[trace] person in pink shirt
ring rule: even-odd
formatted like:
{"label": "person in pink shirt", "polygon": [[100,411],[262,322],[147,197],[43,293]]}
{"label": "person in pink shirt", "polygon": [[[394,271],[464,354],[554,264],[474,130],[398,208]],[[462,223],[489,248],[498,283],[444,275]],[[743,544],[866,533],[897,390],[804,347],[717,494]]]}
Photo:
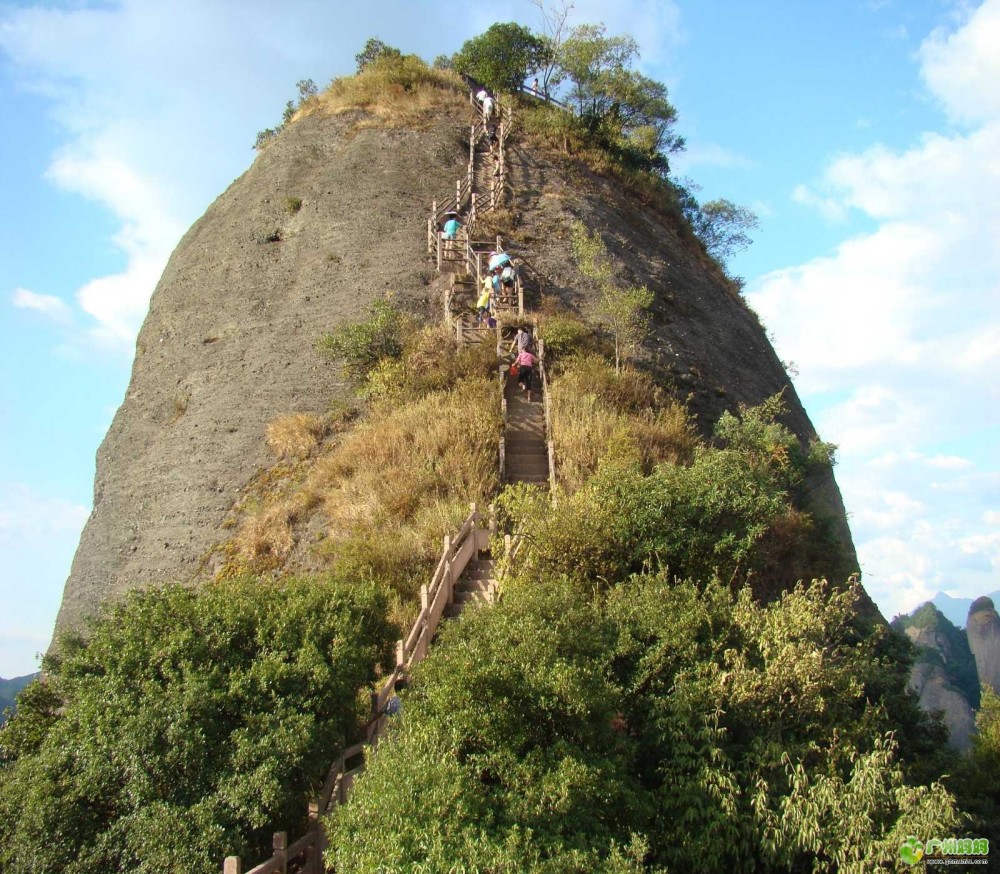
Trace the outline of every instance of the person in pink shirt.
{"label": "person in pink shirt", "polygon": [[527,391],[529,402],[531,399],[531,383],[533,368],[537,358],[526,348],[520,351],[514,363],[518,366],[518,383],[521,391]]}

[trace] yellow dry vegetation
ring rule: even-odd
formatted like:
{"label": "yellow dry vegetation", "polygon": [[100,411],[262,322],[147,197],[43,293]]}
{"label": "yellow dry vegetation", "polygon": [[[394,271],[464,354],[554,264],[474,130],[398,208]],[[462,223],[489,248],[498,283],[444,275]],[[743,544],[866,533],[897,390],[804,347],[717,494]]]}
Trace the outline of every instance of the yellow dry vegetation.
{"label": "yellow dry vegetation", "polygon": [[304,413],[291,413],[279,417],[266,426],[266,439],[268,446],[277,458],[305,458],[317,449],[324,435],[326,424],[324,418],[314,414]]}
{"label": "yellow dry vegetation", "polygon": [[403,382],[407,397],[395,393],[374,396],[367,417],[320,455],[280,476],[281,486],[254,490],[254,498],[244,504],[235,536],[222,548],[226,559],[219,577],[244,572],[280,572],[296,544],[296,525],[305,521],[317,507],[322,510],[323,536],[315,547],[316,558],[338,576],[360,578],[375,577],[392,588],[397,595],[396,618],[402,619],[412,607],[413,595],[437,561],[443,535],[456,529],[474,501],[485,506],[498,489],[497,448],[500,433],[499,386],[483,376],[458,377],[450,389],[432,384],[473,359],[449,346],[439,347],[436,360],[432,350],[444,337],[431,328],[413,338],[408,363],[414,382]]}
{"label": "yellow dry vegetation", "polygon": [[497,488],[496,444],[500,434],[499,388],[485,378],[474,377],[462,380],[451,390],[434,392],[402,407],[388,402],[375,406],[369,419],[359,425],[335,450],[318,460],[304,487],[320,497],[332,534],[348,532],[358,525],[377,526],[383,523],[413,521],[426,516],[427,508],[433,508],[437,502],[486,500]]}
{"label": "yellow dry vegetation", "polygon": [[596,354],[573,357],[563,364],[551,385],[554,442],[557,461],[556,469],[560,484],[571,491],[577,490],[597,468],[599,462],[638,463],[647,472],[660,463],[680,464],[690,462],[697,440],[688,413],[682,405],[672,400],[646,375],[628,367],[618,374],[612,365]]}
{"label": "yellow dry vegetation", "polygon": [[440,114],[443,109],[463,106],[467,100],[465,87],[460,77],[450,71],[432,68],[414,54],[398,58],[386,58],[371,64],[358,74],[334,79],[327,89],[305,103],[291,120],[317,112],[332,115],[362,108],[376,117],[358,126],[412,127]]}

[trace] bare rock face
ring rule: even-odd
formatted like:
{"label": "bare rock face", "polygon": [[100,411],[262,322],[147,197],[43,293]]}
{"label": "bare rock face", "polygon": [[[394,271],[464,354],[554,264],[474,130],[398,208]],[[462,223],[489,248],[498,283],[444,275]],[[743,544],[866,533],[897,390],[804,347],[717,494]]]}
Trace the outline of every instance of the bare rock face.
{"label": "bare rock face", "polygon": [[975,724],[974,712],[964,695],[952,686],[943,666],[924,662],[916,665],[911,673],[910,686],[918,695],[921,708],[927,712],[942,711],[944,722],[949,732],[948,745],[961,752],[969,748]]}
{"label": "bare rock face", "polygon": [[241,488],[269,458],[263,438],[266,424],[284,412],[324,412],[344,388],[338,366],[322,360],[312,348],[317,337],[341,323],[362,317],[371,301],[391,291],[404,306],[426,313],[430,272],[424,256],[429,201],[452,188],[463,169],[464,122],[445,118],[428,131],[357,128],[357,113],[328,118],[309,116],[290,126],[188,231],[173,254],[156,289],[138,339],[130,386],[98,453],[93,512],[86,525],[65,588],[56,630],[72,627],[103,602],[133,587],[165,582],[188,582],[198,575],[202,560],[223,535],[219,527]]}
{"label": "bare rock face", "polygon": [[[289,126],[197,221],[176,249],[155,292],[139,338],[127,394],[98,453],[93,512],[85,528],[66,586],[56,630],[76,627],[102,603],[136,587],[166,582],[188,583],[206,578],[205,559],[227,535],[220,526],[241,490],[270,459],[263,439],[266,424],[285,412],[324,412],[345,390],[338,365],[320,359],[312,345],[321,334],[364,315],[372,301],[390,291],[406,309],[436,320],[441,308],[424,251],[429,202],[452,191],[468,160],[468,118],[456,109],[423,130],[387,129],[360,123],[360,113],[306,117]],[[816,435],[757,319],[676,220],[642,206],[614,180],[596,176],[574,162],[514,144],[510,152],[518,227],[505,238],[522,263],[532,306],[547,294],[586,314],[596,295],[572,262],[569,223],[577,218],[601,232],[628,281],[645,284],[655,292],[655,339],[649,352],[652,366],[688,398],[700,429],[707,434],[723,411],[757,403],[782,390],[790,410],[787,422],[804,444]],[[807,486],[809,509],[828,523],[830,538],[825,574],[839,583],[858,567],[841,498],[830,471],[820,471]]]}
{"label": "bare rock face", "polygon": [[990,685],[995,692],[1000,692],[1000,617],[995,609],[993,601],[987,597],[980,597],[971,605],[966,627],[969,645],[975,658],[980,683]]}

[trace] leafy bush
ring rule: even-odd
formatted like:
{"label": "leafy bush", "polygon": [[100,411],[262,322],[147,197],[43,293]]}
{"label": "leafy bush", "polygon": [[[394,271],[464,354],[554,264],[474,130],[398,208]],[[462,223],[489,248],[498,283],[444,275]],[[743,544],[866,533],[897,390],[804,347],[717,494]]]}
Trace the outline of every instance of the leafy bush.
{"label": "leafy bush", "polygon": [[554,309],[543,313],[539,323],[539,331],[545,342],[547,366],[551,371],[553,361],[565,358],[573,354],[585,352],[594,345],[593,330],[582,319]]}
{"label": "leafy bush", "polygon": [[631,823],[643,820],[643,794],[631,774],[634,744],[614,727],[621,697],[610,673],[614,631],[572,586],[554,584],[512,592],[499,608],[475,613],[444,630],[433,657],[421,665],[412,693],[404,700],[405,718],[371,761],[348,806],[334,811],[327,862],[344,874],[379,870],[485,870],[501,872],[617,870],[603,865],[605,857],[617,855],[618,870],[626,870],[621,850],[613,850],[616,834],[628,835]]}
{"label": "leafy bush", "polygon": [[193,590],[179,585],[130,594],[95,623],[89,640],[62,639],[57,656],[45,659],[46,680],[21,699],[18,714],[0,733],[0,868],[10,874],[49,872],[93,874],[124,870],[154,874],[166,871],[216,872],[224,855],[267,856],[273,826],[302,829],[307,799],[323,780],[333,749],[355,737],[364,702],[359,695],[387,662],[393,631],[385,619],[385,597],[372,587],[295,580],[274,584],[246,578]]}
{"label": "leafy bush", "polygon": [[719,583],[670,582],[664,574],[638,576],[595,598],[592,577],[572,573],[513,581],[495,608],[470,614],[442,634],[433,657],[422,664],[403,703],[403,717],[357,783],[351,803],[331,816],[328,864],[343,872],[383,870],[485,870],[499,872],[609,871],[869,871],[894,862],[905,835],[948,833],[960,824],[953,798],[939,785],[909,786],[892,732],[886,694],[905,690],[905,673],[892,672],[896,689],[883,690],[887,666],[879,639],[854,632],[856,587],[833,595],[823,583],[800,587],[765,607]]}
{"label": "leafy bush", "polygon": [[339,326],[336,330],[321,337],[317,342],[317,350],[332,357],[343,359],[345,371],[354,376],[364,376],[377,365],[380,360],[386,358],[391,359],[401,357],[403,350],[403,339],[409,327],[409,319],[389,300],[377,300],[369,307],[370,317],[364,321]]}
{"label": "leafy bush", "polygon": [[[905,676],[882,658],[879,634],[864,636],[853,632],[857,586],[832,595],[824,583],[800,586],[771,605],[760,606],[746,587],[736,597],[722,584],[671,583],[660,575],[635,579],[610,593],[608,609],[619,628],[617,664],[626,688],[625,723],[640,742],[641,780],[655,798],[657,831],[650,835],[650,860],[676,870],[831,870],[863,872],[894,864],[905,835],[947,833],[960,825],[954,800],[940,785],[908,786],[893,733],[898,724],[886,714],[889,697],[905,694]],[[895,678],[896,688],[884,690],[887,667]]]}
{"label": "leafy bush", "polygon": [[548,59],[548,48],[546,42],[523,26],[511,22],[493,24],[485,33],[465,42],[452,61],[453,68],[471,77],[495,93],[510,93],[518,91],[529,76],[541,69]]}

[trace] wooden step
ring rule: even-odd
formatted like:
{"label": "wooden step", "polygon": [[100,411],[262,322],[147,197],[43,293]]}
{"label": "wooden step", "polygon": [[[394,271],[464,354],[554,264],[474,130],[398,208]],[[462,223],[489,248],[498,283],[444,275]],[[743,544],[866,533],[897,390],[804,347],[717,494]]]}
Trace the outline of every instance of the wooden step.
{"label": "wooden step", "polygon": [[507,482],[511,484],[523,483],[536,486],[543,489],[548,489],[549,483],[549,476],[507,476]]}

